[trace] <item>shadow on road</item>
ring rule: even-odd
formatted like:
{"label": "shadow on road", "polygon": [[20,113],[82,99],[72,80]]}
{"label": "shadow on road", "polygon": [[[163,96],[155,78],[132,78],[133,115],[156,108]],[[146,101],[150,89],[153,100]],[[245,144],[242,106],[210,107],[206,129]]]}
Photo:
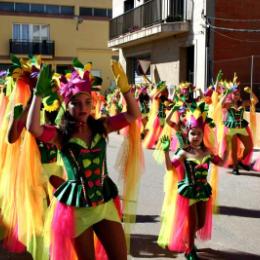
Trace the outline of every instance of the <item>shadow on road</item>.
{"label": "shadow on road", "polygon": [[155,223],[159,222],[159,218],[161,218],[157,215],[137,215],[136,218],[136,223]]}
{"label": "shadow on road", "polygon": [[240,175],[244,176],[259,177],[260,177],[260,173],[252,172],[240,172]]}
{"label": "shadow on road", "polygon": [[223,206],[219,206],[218,209],[219,209],[218,214],[226,215],[230,215],[244,217],[256,218],[260,218],[260,212],[259,210],[247,209],[240,208],[234,207]]}
{"label": "shadow on road", "polygon": [[166,258],[164,257],[172,258],[176,258],[177,256],[176,254],[172,253],[169,251],[158,246],[157,241],[157,236],[151,235],[143,235],[135,234],[131,236],[131,241],[130,254],[132,257],[141,258]]}
{"label": "shadow on road", "polygon": [[253,260],[260,260],[260,256],[258,255],[250,254],[250,253],[232,250],[228,251],[222,251],[216,250],[209,248],[205,248],[203,249],[199,249],[198,252],[198,257],[199,255],[200,259],[209,260],[215,259],[232,260],[246,260],[244,259]]}
{"label": "shadow on road", "polygon": [[[239,169],[239,175],[244,176],[259,177],[260,177],[260,173],[258,172],[252,172],[244,171]],[[227,173],[231,175],[232,175],[232,171],[228,171]]]}

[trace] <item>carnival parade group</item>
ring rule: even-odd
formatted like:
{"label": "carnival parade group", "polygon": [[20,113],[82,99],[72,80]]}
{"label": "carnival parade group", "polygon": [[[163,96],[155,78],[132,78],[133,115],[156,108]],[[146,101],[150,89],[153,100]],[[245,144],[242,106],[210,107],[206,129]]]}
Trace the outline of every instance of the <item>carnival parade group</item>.
{"label": "carnival parade group", "polygon": [[[120,62],[112,61],[111,66],[115,81],[115,87],[102,90],[102,78],[92,75],[92,63],[83,64],[76,58],[72,61],[71,68],[61,74],[55,73],[49,65],[43,62],[39,56],[34,56],[24,60],[12,55],[12,64],[8,70],[0,72],[0,229],[2,245],[7,251],[17,253],[29,252],[34,260],[77,260],[97,259],[126,260],[130,245],[131,228],[135,220],[136,207],[131,202],[138,201],[138,192],[142,187],[140,183],[144,165],[143,149],[152,149],[154,160],[165,166],[164,187],[164,199],[161,210],[161,225],[157,241],[158,245],[170,251],[184,253],[185,258],[191,260],[199,259],[195,239],[207,240],[211,238],[213,211],[217,211],[218,177],[218,166],[231,168],[233,174],[239,176],[241,170],[260,172],[260,158],[253,159],[254,141],[256,137],[256,106],[258,99],[250,87],[241,85],[235,72],[232,79],[226,79],[221,70],[205,91],[189,82],[181,82],[170,89],[164,80],[153,84],[145,75],[141,84],[130,85]],[[123,180],[122,191],[119,195],[118,187],[109,176],[106,151],[108,136],[112,131],[122,135],[124,140],[117,161],[118,170]],[[246,111],[249,119],[243,118]]]}

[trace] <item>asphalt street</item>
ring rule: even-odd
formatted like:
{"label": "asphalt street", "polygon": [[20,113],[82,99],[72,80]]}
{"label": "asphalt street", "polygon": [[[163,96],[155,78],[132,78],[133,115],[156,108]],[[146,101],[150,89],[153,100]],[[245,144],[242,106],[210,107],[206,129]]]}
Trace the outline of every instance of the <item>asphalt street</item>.
{"label": "asphalt street", "polygon": [[[219,214],[214,215],[213,226],[213,235],[211,240],[207,242],[196,241],[196,244],[199,249],[198,254],[201,259],[252,260],[260,259],[260,173],[241,171],[240,176],[231,175],[229,169],[220,168],[219,179]],[[159,260],[175,258],[176,259],[185,259],[183,254],[175,254],[159,247],[156,242],[160,227],[160,212],[164,194],[163,193],[164,165],[160,165],[156,163],[152,156],[153,150],[144,150],[145,167],[141,181],[137,207],[137,211],[136,224],[132,227],[131,244],[129,259],[133,259],[140,260],[144,259]],[[114,166],[123,141],[123,137],[116,134],[109,135],[109,141],[107,153],[108,159],[108,167],[110,174],[114,181],[120,185],[120,179],[117,171]],[[0,250],[0,260],[9,259],[26,260],[31,258],[28,254],[18,255],[11,254]],[[255,151],[254,157],[260,156],[260,151]]]}

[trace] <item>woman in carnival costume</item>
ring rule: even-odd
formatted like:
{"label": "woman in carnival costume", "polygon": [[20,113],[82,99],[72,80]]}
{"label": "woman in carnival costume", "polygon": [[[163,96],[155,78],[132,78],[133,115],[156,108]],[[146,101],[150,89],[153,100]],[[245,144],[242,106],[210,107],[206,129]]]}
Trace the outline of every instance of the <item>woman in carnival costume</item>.
{"label": "woman in carnival costume", "polygon": [[171,161],[169,154],[170,140],[167,136],[161,138],[162,146],[165,152],[165,157],[168,179],[169,181],[166,186],[165,195],[162,211],[162,216],[160,233],[158,239],[158,244],[163,247],[167,247],[170,250],[176,252],[184,252],[186,259],[192,260],[199,259],[196,253],[194,242],[196,234],[201,240],[206,240],[211,238],[212,222],[212,190],[210,185],[207,180],[207,176],[210,168],[210,163],[222,165],[225,163],[221,158],[210,153],[203,143],[203,130],[206,118],[206,113],[201,114],[198,109],[196,113],[187,112],[186,116],[185,125],[187,129],[187,137],[188,141],[186,146],[178,151]]}
{"label": "woman in carnival costume", "polygon": [[39,77],[30,109],[28,119],[28,128],[40,141],[56,144],[61,153],[68,179],[54,192],[54,199],[51,205],[49,220],[51,224],[51,233],[50,238],[51,259],[73,259],[73,247],[78,259],[95,259],[93,235],[95,233],[102,243],[109,258],[121,260],[127,259],[127,251],[125,237],[118,212],[113,199],[117,197],[117,189],[108,175],[106,163],[106,142],[107,134],[120,129],[135,121],[140,115],[137,105],[131,94],[127,79],[120,64],[113,62],[112,69],[117,80],[117,84],[122,92],[127,103],[127,111],[113,117],[96,120],[90,115],[92,106],[91,91],[91,81],[89,77],[89,71],[85,71],[82,78],[74,70],[70,79],[62,83],[59,91],[66,105],[66,111],[60,128],[47,125],[40,125],[40,114],[41,98],[51,91],[50,82],[49,68],[44,65]]}
{"label": "woman in carnival costume", "polygon": [[[250,115],[253,111],[255,106],[258,102],[258,99],[250,89],[249,87],[245,87],[244,91],[249,92],[251,100],[242,100],[240,90],[235,76],[233,80],[226,89],[222,98],[220,102],[225,115],[224,122],[224,134],[227,138],[224,140],[228,140],[221,149],[227,149],[231,155],[231,159],[228,160],[228,164],[232,165],[233,169],[232,173],[235,175],[239,175],[239,166],[246,170],[250,170],[252,165],[253,141],[253,137],[248,122],[244,118],[244,114],[246,107],[250,107]],[[254,125],[251,127],[254,129]]]}
{"label": "woman in carnival costume", "polygon": [[[49,182],[49,174],[61,176],[62,174],[61,168],[57,163],[57,147],[47,147],[40,143],[26,130],[25,125],[33,89],[36,83],[41,64],[40,57],[33,57],[27,61],[19,60],[13,56],[13,65],[10,71],[15,81],[15,86],[10,101],[10,111],[8,121],[9,126],[6,135],[8,142],[7,146],[8,150],[12,151],[10,158],[5,160],[5,165],[1,179],[1,185],[8,187],[10,191],[13,195],[3,194],[3,213],[7,226],[7,233],[4,242],[6,249],[12,252],[19,252],[27,250],[32,255],[34,259],[38,259],[42,253],[42,237],[44,217],[47,208],[52,195],[53,188]],[[49,107],[54,110],[59,107],[53,105]],[[6,170],[12,167],[12,174]],[[10,206],[6,207],[7,201]],[[13,163],[14,159],[16,162],[15,166]],[[47,109],[47,105],[43,106]]]}

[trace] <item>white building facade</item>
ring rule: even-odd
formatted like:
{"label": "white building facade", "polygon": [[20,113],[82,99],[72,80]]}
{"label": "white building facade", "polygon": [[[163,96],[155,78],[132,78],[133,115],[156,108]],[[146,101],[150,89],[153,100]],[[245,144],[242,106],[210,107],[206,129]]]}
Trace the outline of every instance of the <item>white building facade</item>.
{"label": "white building facade", "polygon": [[150,62],[150,68],[145,72],[149,75],[154,83],[162,80],[166,81],[167,85],[176,85],[180,82],[185,81],[190,81],[195,85],[203,89],[206,87],[206,68],[205,64],[206,56],[205,40],[206,40],[204,21],[204,10],[206,10],[206,0],[117,0],[113,0],[112,13],[113,18],[110,22],[110,31],[108,47],[119,50],[119,60],[125,68],[130,82],[135,83],[137,74],[140,74],[140,60],[145,60]]}

